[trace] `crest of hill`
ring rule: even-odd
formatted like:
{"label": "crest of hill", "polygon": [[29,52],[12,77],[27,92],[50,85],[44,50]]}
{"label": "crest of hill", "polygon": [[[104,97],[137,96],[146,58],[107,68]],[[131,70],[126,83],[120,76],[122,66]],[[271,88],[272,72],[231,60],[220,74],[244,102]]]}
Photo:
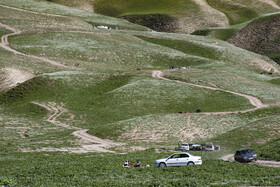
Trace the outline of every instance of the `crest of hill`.
{"label": "crest of hill", "polygon": [[117,0],[113,1],[109,0],[84,0],[80,1],[74,0],[67,1],[63,0],[48,0],[52,2],[83,9],[106,15],[125,19],[131,22],[148,27],[156,31],[170,32],[191,33],[199,29],[211,27],[223,27],[243,23],[258,17],[264,14],[269,13],[280,11],[280,0],[250,0],[246,1],[240,0],[210,0],[148,0]]}
{"label": "crest of hill", "polygon": [[238,47],[251,51],[264,55],[268,56],[279,64],[280,62],[280,57],[279,53],[280,49],[279,41],[280,27],[280,13],[271,14],[266,16],[261,17],[252,22],[228,39],[227,41],[232,44]]}

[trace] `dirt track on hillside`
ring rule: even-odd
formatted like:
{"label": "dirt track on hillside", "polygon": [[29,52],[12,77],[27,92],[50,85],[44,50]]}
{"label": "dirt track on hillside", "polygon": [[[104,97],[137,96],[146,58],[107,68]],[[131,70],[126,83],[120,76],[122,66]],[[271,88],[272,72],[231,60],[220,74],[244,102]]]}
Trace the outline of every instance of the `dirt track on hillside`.
{"label": "dirt track on hillside", "polygon": [[48,116],[46,120],[47,121],[57,126],[64,127],[62,128],[77,130],[73,132],[73,135],[81,139],[80,140],[81,147],[75,148],[62,148],[58,149],[54,148],[48,148],[36,151],[68,151],[77,153],[96,152],[107,152],[116,153],[113,151],[107,149],[109,148],[123,145],[122,143],[112,142],[114,141],[99,138],[95,136],[93,136],[87,133],[87,131],[89,130],[71,126],[67,124],[61,122],[56,118],[58,118],[63,114],[67,112],[67,110],[61,106],[60,106],[55,103],[51,103],[43,104],[45,103],[32,102],[32,104],[45,109],[49,112]]}
{"label": "dirt track on hillside", "polygon": [[[45,120],[51,123],[64,128],[76,130],[73,134],[81,139],[81,147],[77,148],[66,148],[60,149],[61,151],[65,150],[66,151],[77,152],[77,153],[97,151],[95,152],[114,152],[107,149],[113,146],[120,146],[123,144],[118,143],[108,140],[101,139],[97,137],[88,134],[86,129],[77,128],[61,122],[56,119],[64,113],[68,111],[54,103],[45,104],[33,102],[33,104],[46,109],[49,113],[48,118]],[[7,25],[0,23],[0,27],[2,27],[13,32],[13,33],[2,36],[0,46],[6,50],[11,52],[16,55],[20,55],[46,62],[52,65],[68,69],[79,69],[74,67],[70,67],[48,59],[44,57],[40,57],[28,54],[23,53],[15,50],[10,47],[8,39],[9,36],[18,35],[23,32]],[[207,89],[218,90],[234,94],[245,97],[249,100],[251,104],[257,108],[244,111],[229,112],[225,112],[211,113],[209,114],[225,114],[241,112],[248,112],[253,111],[259,108],[263,108],[267,106],[261,102],[258,98],[251,96],[230,91],[224,90],[217,88],[210,87],[198,85],[176,81],[178,82],[186,84],[193,86]],[[10,7],[0,5],[0,6],[26,12],[51,16],[66,17],[64,16],[41,13]],[[163,72],[159,71],[153,71],[153,77],[168,80],[170,80],[163,77]],[[58,149],[54,149],[50,148],[44,150],[51,151],[60,150]],[[89,143],[95,143],[93,144],[87,144]],[[85,32],[79,32],[82,33],[87,33]]]}
{"label": "dirt track on hillside", "polygon": [[[272,161],[260,160],[256,160],[258,161],[250,162],[250,164],[258,164],[263,166],[274,167],[280,167],[280,162],[278,161]],[[221,159],[225,161],[233,162],[234,160],[234,154],[227,154],[229,155],[224,155],[224,156],[219,159]]]}
{"label": "dirt track on hillside", "polygon": [[[77,148],[59,148],[61,149],[53,148],[47,148],[40,150],[36,151],[68,151],[77,153],[94,152],[107,152],[116,153],[113,151],[108,150],[108,148],[122,145],[124,144],[114,142],[109,140],[102,139],[91,135],[86,132],[89,130],[70,126],[70,125],[61,122],[56,119],[64,113],[68,111],[55,103],[41,104],[43,103],[32,102],[32,104],[47,110],[49,114],[46,120],[47,121],[58,126],[68,129],[72,129],[77,130],[72,134],[81,139],[81,147]],[[68,69],[78,69],[80,68],[71,67],[61,64],[55,61],[50,60],[46,58],[23,53],[15,50],[10,47],[8,39],[9,36],[18,35],[23,32],[7,25],[0,23],[0,27],[2,27],[13,32],[9,34],[1,36],[1,40],[0,47],[15,54],[16,55],[20,55],[46,62],[52,65]],[[21,11],[50,16],[65,17],[65,16],[41,13],[31,11],[0,5],[0,6]],[[17,73],[17,82],[22,82],[27,80],[33,76],[25,77],[27,76],[20,76]],[[14,83],[9,82],[7,78],[7,83],[6,88],[14,85]],[[14,68],[12,72],[13,73],[9,73],[9,77],[13,76]],[[94,144],[88,144],[92,142]]]}
{"label": "dirt track on hillside", "polygon": [[183,82],[178,80],[174,80],[168,79],[164,77],[164,73],[161,71],[153,71],[152,73],[152,77],[161,79],[165,80],[172,81],[188,85],[200,88],[208,89],[212,90],[216,90],[225,92],[237,95],[243,97],[244,97],[249,100],[249,102],[256,108],[246,110],[229,112],[220,112],[202,113],[205,114],[231,114],[240,112],[243,113],[254,111],[258,109],[268,107],[268,105],[264,104],[261,100],[256,97],[231,91],[227,90],[224,90],[219,88],[206,86],[193,84],[191,83]]}
{"label": "dirt track on hillside", "polygon": [[14,33],[12,33],[5,35],[2,36],[1,39],[0,47],[15,54],[16,55],[20,55],[28,57],[45,62],[46,62],[52,65],[68,69],[78,69],[78,68],[67,66],[62,64],[55,61],[50,60],[44,57],[34,56],[36,55],[27,54],[17,51],[11,48],[9,45],[8,37],[10,36],[17,35],[21,34],[22,32],[14,28],[4,24],[0,23],[0,27],[4,28],[13,32]]}

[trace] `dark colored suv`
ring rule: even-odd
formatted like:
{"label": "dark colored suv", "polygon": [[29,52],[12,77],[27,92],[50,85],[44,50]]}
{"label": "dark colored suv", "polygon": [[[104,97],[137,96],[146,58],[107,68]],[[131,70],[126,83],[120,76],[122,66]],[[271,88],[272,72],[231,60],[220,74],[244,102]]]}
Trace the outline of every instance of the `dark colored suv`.
{"label": "dark colored suv", "polygon": [[235,161],[242,162],[249,162],[254,160],[255,161],[257,160],[257,156],[251,149],[247,148],[243,148],[243,149],[236,150],[236,154],[235,152],[234,157]]}

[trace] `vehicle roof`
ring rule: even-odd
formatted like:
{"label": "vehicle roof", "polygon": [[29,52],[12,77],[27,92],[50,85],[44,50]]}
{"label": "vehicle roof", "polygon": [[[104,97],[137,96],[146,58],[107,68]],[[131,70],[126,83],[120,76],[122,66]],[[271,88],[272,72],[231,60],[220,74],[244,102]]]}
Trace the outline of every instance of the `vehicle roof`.
{"label": "vehicle roof", "polygon": [[250,150],[252,149],[246,148],[240,148],[242,149],[235,150],[237,151]]}
{"label": "vehicle roof", "polygon": [[176,154],[187,154],[191,156],[195,156],[190,153],[186,152],[177,152],[172,154],[169,156]]}

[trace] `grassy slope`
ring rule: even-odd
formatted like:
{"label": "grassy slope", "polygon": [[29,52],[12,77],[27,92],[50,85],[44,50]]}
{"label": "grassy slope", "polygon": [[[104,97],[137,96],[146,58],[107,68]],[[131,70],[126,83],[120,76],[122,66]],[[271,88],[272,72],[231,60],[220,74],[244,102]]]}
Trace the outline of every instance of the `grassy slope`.
{"label": "grassy slope", "polygon": [[[179,0],[173,1],[169,0],[153,1],[148,1],[144,0],[138,1],[133,0],[128,2],[123,0],[120,0],[112,2],[107,0],[98,0],[93,3],[95,11],[102,14],[118,17],[118,16],[139,15],[145,15],[156,14],[167,15],[179,18],[179,24],[175,30],[178,32],[192,32],[198,29],[204,29],[208,27],[234,25],[244,23],[264,14],[279,11],[276,2],[274,6],[266,2],[262,1],[222,1],[218,0],[210,1],[206,1],[206,3],[198,2],[190,0]],[[164,24],[164,19],[158,20],[159,24]],[[228,32],[235,32],[231,28]],[[145,25],[145,21],[141,23]],[[176,23],[178,20],[174,20]]]}
{"label": "grassy slope", "polygon": [[279,153],[280,142],[279,138],[268,142],[263,145],[258,146],[255,150],[260,153],[259,156],[260,159],[271,160],[271,159],[275,160],[280,161],[280,151]]}
{"label": "grassy slope", "polygon": [[251,51],[268,56],[269,57],[278,63],[280,63],[279,56],[279,47],[278,43],[279,37],[278,31],[279,29],[278,22],[280,16],[279,12],[274,14],[269,14],[261,17],[253,21],[241,30],[234,35],[228,39],[228,41],[236,46],[243,48],[247,50]]}
{"label": "grassy slope", "polygon": [[[142,14],[166,14],[175,16],[185,11],[189,11],[193,8],[199,8],[193,2],[189,0],[185,1],[181,0],[174,0],[176,1],[167,0],[155,1],[157,0],[148,1],[142,0],[138,1],[134,0],[128,2],[121,0],[115,1],[112,3],[107,3],[110,1],[103,0],[101,1],[95,1],[94,4],[96,11],[101,13],[101,12],[106,15],[109,14],[109,15],[118,17],[119,16],[135,14],[141,15]],[[117,11],[111,11],[113,10],[111,9],[115,10]]]}
{"label": "grassy slope", "polygon": [[[191,71],[169,71],[169,76],[201,84],[218,83],[219,87],[240,91],[257,96],[268,102],[276,102],[279,85],[268,83],[274,81],[275,77],[259,76],[259,68],[249,63],[251,59],[266,59],[258,55],[241,50],[219,41],[195,36],[139,32],[135,31],[107,31],[92,29],[90,25],[76,18],[80,14],[74,15],[75,19],[69,18],[53,18],[49,16],[40,16],[0,7],[1,22],[23,30],[24,34],[9,38],[12,47],[23,52],[36,55],[44,53],[46,57],[71,66],[78,61],[82,70],[71,71],[49,65],[27,57],[22,57],[0,49],[0,62],[2,67],[15,67],[32,72],[45,73],[1,94],[1,131],[3,135],[1,143],[1,152],[4,156],[1,161],[1,184],[10,185],[91,185],[100,183],[121,185],[125,182],[120,178],[130,178],[130,184],[145,185],[151,184],[172,185],[208,185],[225,183],[229,185],[278,185],[279,169],[242,165],[235,163],[226,163],[210,159],[209,153],[202,156],[206,163],[201,167],[187,168],[172,168],[165,170],[150,167],[145,170],[129,170],[121,169],[122,162],[128,158],[134,160],[140,158],[143,164],[152,164],[153,160],[170,154],[170,150],[162,149],[168,153],[155,153],[155,150],[141,151],[124,155],[99,154],[84,154],[80,155],[56,153],[22,153],[18,150],[51,147],[77,147],[77,139],[71,134],[72,130],[57,127],[44,121],[45,111],[31,105],[29,101],[54,102],[70,111],[58,119],[68,124],[85,128],[91,128],[92,133],[104,137],[120,138],[119,135],[135,128],[152,132],[158,127],[160,135],[155,142],[145,143],[148,147],[159,147],[159,141],[169,141],[165,145],[175,145],[177,140],[171,132],[166,140],[161,134],[169,127],[173,132],[185,129],[187,120],[209,130],[204,136],[193,139],[198,141],[206,137],[214,137],[238,128],[243,128],[244,125],[263,118],[278,125],[277,117],[268,112],[260,114],[215,116],[181,115],[176,112],[205,107],[204,111],[218,111],[242,109],[251,107],[244,99],[233,95],[190,87],[168,81],[152,79],[150,70],[157,69],[163,70],[172,65],[191,66]],[[257,84],[271,90],[265,92],[249,90],[252,80]],[[72,33],[55,33],[62,30],[73,30],[90,31],[90,34]],[[245,173],[260,171],[252,178]],[[40,1],[31,8],[40,10]],[[236,81],[233,87],[227,85],[232,79]],[[8,30],[1,30],[1,34],[6,34]],[[135,145],[143,144],[136,139]],[[220,104],[225,100],[230,101],[225,104]],[[267,180],[263,180],[263,176],[269,176]],[[50,10],[62,13],[56,9]],[[203,176],[209,176],[207,181]],[[236,168],[229,172],[229,168]],[[64,6],[66,12],[70,11]],[[188,102],[186,106],[182,101]],[[187,175],[189,180],[184,180]],[[268,137],[264,142],[272,138]],[[151,107],[151,100],[154,108]],[[140,72],[135,69],[140,68]],[[123,141],[127,141],[124,136]]]}
{"label": "grassy slope", "polygon": [[[230,21],[230,26],[226,27],[220,27],[206,28],[200,29],[194,32],[193,34],[198,35],[209,36],[223,40],[227,40],[237,32],[243,28],[254,20],[259,18],[262,15],[268,14],[273,12],[277,12],[280,10],[275,7],[269,4],[267,4],[263,1],[231,1],[223,2],[219,0],[216,0],[212,1],[207,1],[211,6],[220,11],[225,13],[228,17]],[[276,6],[279,6],[279,1],[274,1]]]}
{"label": "grassy slope", "polygon": [[[80,21],[86,23],[97,25],[101,24],[102,25],[107,25],[113,27],[114,27],[118,26],[120,30],[121,29],[138,30],[145,31],[149,30],[148,29],[142,26],[136,25],[123,20],[97,14],[83,10],[68,7],[59,5],[45,1],[34,1],[36,0],[21,1],[11,0],[13,1],[8,0],[4,0],[0,2],[3,5],[11,6],[13,7],[25,9],[33,11],[38,11],[44,13],[56,14],[64,16],[70,16],[73,18],[71,19],[76,18]],[[88,27],[92,27],[89,24]],[[75,25],[74,23],[73,26]]]}
{"label": "grassy slope", "polygon": [[[153,44],[146,43],[134,37],[129,33],[116,32],[110,31],[103,32],[98,30],[92,30],[92,33],[86,35],[78,33],[55,33],[27,34],[11,37],[12,47],[24,52],[37,55],[44,53],[48,58],[56,60],[65,64],[72,65],[79,61],[81,67],[90,70],[96,70],[110,73],[116,70],[120,71],[125,70],[129,71],[134,70],[138,67],[146,69],[165,68],[174,64],[188,66],[197,67],[203,72],[191,72],[193,77],[192,82],[202,84],[209,84],[203,79],[214,79],[209,82],[216,82],[220,79],[214,72],[223,72],[223,83],[218,85],[229,90],[228,84],[226,80],[231,81],[233,75],[229,72],[238,72],[239,77],[234,78],[241,80],[236,83],[239,89],[248,88],[250,84],[250,80],[258,78],[254,84],[260,84],[267,89],[277,89],[277,87],[266,84],[266,81],[274,79],[269,77],[260,77],[258,74],[258,68],[256,67],[251,71],[253,67],[248,68],[243,65],[243,61],[248,61],[255,58],[263,58],[252,54],[245,56],[243,51],[236,50],[230,53],[231,47],[224,43],[221,48],[212,44],[216,42],[214,41],[196,37],[178,35],[177,38],[169,34],[161,34],[163,38],[170,38],[158,40],[157,47]],[[172,109],[167,112],[177,112],[183,110],[181,107],[185,110],[192,111],[199,107],[206,111],[210,111],[208,106],[204,108],[196,101],[194,105],[182,106]],[[270,101],[279,100],[275,96],[275,92],[261,92],[261,86],[259,92],[249,92],[249,94],[256,95]],[[151,33],[140,33],[144,36],[153,36],[158,35]],[[196,75],[205,74],[204,77],[199,77],[200,81],[196,82]],[[217,109],[212,108],[212,111],[222,111],[217,104]],[[78,92],[69,97],[70,102],[75,95],[79,95]],[[25,24],[18,24],[18,28],[23,29]],[[136,111],[131,117],[136,116],[140,116]],[[242,60],[239,58],[240,54],[243,54]],[[246,93],[248,90],[243,89],[242,92]],[[233,106],[232,108],[226,110],[235,110]],[[122,117],[119,119],[127,119],[127,117]],[[178,37],[183,41],[177,41]],[[67,77],[67,73],[61,75]],[[176,77],[180,76],[174,72]],[[154,98],[147,98],[149,101]],[[94,58],[90,55],[94,53]],[[170,99],[170,103],[175,102]],[[72,25],[69,23],[70,30]],[[38,30],[35,26],[33,29]],[[223,66],[226,62],[227,66]],[[184,76],[188,74],[180,74]],[[245,84],[242,82],[249,82]],[[58,30],[60,29],[58,24]]]}

